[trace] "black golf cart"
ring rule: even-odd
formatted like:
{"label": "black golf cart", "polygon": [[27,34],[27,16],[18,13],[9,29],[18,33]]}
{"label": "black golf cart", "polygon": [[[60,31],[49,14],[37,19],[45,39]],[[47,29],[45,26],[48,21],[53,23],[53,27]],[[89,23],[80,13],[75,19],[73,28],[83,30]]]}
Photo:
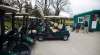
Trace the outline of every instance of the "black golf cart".
{"label": "black golf cart", "polygon": [[[0,44],[0,55],[30,55],[31,51],[31,49],[34,43],[33,38],[30,37],[32,36],[29,36],[27,32],[27,28],[26,24],[25,25],[24,27],[24,24],[21,30],[19,26],[19,28],[15,25],[17,25],[17,21],[15,17],[16,13],[14,13],[8,12],[10,13],[6,12],[8,13],[4,12],[3,11],[5,10],[2,10],[1,14],[0,12],[0,41],[1,39]],[[27,22],[24,22],[22,23],[26,23]]]}
{"label": "black golf cart", "polygon": [[[13,14],[10,16],[12,19],[13,20],[16,10],[17,12],[16,8],[10,7],[12,6],[4,5],[8,3],[4,3],[3,0],[1,0],[0,3],[0,55],[13,55],[17,53],[14,53],[11,51],[13,47],[11,46],[14,46],[16,42],[13,40],[16,40],[16,36],[15,38],[16,34],[15,35],[16,31],[14,29],[14,25],[12,24],[12,29],[11,30],[13,31],[6,32],[7,30],[5,29],[8,28],[9,27],[5,26],[5,19],[6,21],[5,17],[6,19],[5,13],[9,12]],[[15,22],[13,21],[11,21],[11,23]],[[9,32],[14,32],[12,33]],[[5,27],[6,27],[6,28],[5,28]]]}
{"label": "black golf cart", "polygon": [[29,18],[29,14],[27,13],[22,14],[20,13],[21,14],[16,14],[16,17],[20,19],[21,22],[22,20],[23,24],[20,26],[19,31],[21,35],[24,40],[22,41],[26,41],[26,39],[28,44],[29,42],[29,45],[33,45],[35,42],[35,36],[33,32],[31,31],[34,30],[30,27],[32,26],[31,23],[32,20]]}
{"label": "black golf cart", "polygon": [[[53,26],[55,25],[50,22],[53,22],[48,19],[46,19],[40,23],[39,27],[40,31],[38,33],[38,40],[43,40],[47,38],[56,38],[65,40],[65,41],[69,39],[70,34],[66,27],[66,26],[64,22],[62,24],[62,28],[58,28],[57,26]],[[56,29],[58,31],[53,31]],[[65,19],[60,19],[63,20]],[[46,18],[48,18],[47,16]],[[54,18],[53,16],[52,18]],[[53,23],[55,23],[54,21]],[[50,16],[50,18],[51,18],[51,17]],[[51,27],[52,27],[52,28],[51,29]],[[53,28],[55,29],[52,29]]]}
{"label": "black golf cart", "polygon": [[[35,36],[34,36],[34,33],[31,32],[29,31],[32,31],[32,29],[31,30],[29,25],[30,25],[30,22],[31,20],[29,19],[29,14],[28,13],[24,13],[22,14],[22,13],[18,13],[16,14],[16,18],[18,18],[19,17],[19,21],[21,21],[22,22],[22,25],[19,27],[18,33],[19,33],[19,37],[20,37],[20,44],[16,45],[15,48],[13,49],[14,52],[17,53],[18,55],[23,55],[26,54],[26,55],[30,55],[33,45],[35,44]],[[22,16],[21,18],[20,16]],[[30,33],[29,32],[30,32]],[[18,47],[19,46],[19,47]]]}

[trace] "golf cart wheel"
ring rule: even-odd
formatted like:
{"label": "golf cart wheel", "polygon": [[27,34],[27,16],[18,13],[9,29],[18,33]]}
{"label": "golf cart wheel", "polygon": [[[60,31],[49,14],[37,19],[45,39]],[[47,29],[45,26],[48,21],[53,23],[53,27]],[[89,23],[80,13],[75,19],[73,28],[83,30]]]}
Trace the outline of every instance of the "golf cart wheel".
{"label": "golf cart wheel", "polygon": [[22,45],[18,45],[20,46],[16,46],[13,51],[17,54],[15,55],[30,55],[31,51],[31,50],[28,46]]}
{"label": "golf cart wheel", "polygon": [[43,37],[41,36],[39,36],[38,39],[39,41],[43,41]]}
{"label": "golf cart wheel", "polygon": [[64,41],[67,41],[68,40],[68,36],[66,34],[63,38]]}

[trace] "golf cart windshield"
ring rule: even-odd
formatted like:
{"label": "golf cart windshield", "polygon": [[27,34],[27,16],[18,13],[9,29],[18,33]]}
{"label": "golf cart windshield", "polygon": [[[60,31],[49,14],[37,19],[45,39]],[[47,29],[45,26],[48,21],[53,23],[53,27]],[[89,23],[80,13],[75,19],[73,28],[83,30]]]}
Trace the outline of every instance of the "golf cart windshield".
{"label": "golf cart windshield", "polygon": [[20,18],[16,17],[15,19],[15,23],[14,23],[16,28],[18,29],[21,28],[22,24],[23,26],[23,20]]}
{"label": "golf cart windshield", "polygon": [[12,30],[12,19],[10,17],[6,17],[4,22],[5,28],[5,32],[7,32],[11,30]]}

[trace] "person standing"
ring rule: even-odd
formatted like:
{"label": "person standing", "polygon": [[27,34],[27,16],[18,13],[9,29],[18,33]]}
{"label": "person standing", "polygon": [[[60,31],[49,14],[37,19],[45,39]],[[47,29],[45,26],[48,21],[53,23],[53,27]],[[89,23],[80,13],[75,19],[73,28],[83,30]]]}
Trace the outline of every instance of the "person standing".
{"label": "person standing", "polygon": [[80,23],[77,23],[76,26],[76,32],[79,32],[80,28]]}
{"label": "person standing", "polygon": [[84,21],[84,32],[87,32],[88,34],[88,21]]}

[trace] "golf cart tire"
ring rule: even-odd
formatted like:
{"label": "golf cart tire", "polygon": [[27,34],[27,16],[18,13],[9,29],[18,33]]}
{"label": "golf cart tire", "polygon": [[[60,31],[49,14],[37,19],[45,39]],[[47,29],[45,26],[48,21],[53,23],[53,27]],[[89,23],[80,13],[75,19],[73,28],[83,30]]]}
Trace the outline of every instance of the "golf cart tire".
{"label": "golf cart tire", "polygon": [[44,40],[42,36],[39,36],[38,39],[39,41],[43,41]]}
{"label": "golf cart tire", "polygon": [[66,41],[68,40],[69,36],[68,35],[64,35],[63,40]]}

